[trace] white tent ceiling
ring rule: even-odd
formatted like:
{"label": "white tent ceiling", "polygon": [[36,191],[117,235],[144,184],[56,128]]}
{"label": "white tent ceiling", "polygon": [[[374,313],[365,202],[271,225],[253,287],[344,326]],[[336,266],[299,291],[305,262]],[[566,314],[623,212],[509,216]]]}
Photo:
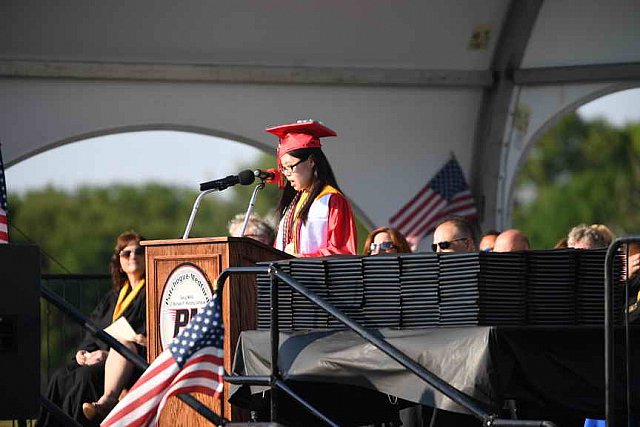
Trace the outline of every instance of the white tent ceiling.
{"label": "white tent ceiling", "polygon": [[[640,83],[640,0],[574,0],[346,1],[237,0],[233,2],[145,0],[123,2],[74,0],[47,3],[38,0],[7,0],[0,3],[0,138],[6,163],[11,164],[55,146],[94,135],[140,129],[181,129],[231,137],[270,150],[275,144],[262,128],[297,118],[318,117],[337,130],[340,137],[326,149],[346,192],[372,225],[381,225],[435,173],[453,151],[461,162],[481,209],[484,227],[508,225],[511,188],[523,157],[540,132],[561,114],[599,95]],[[525,127],[514,128],[512,119],[517,111],[527,111]],[[479,41],[488,30],[488,42],[476,49],[469,48],[474,33]],[[381,177],[378,166],[394,172]]]}

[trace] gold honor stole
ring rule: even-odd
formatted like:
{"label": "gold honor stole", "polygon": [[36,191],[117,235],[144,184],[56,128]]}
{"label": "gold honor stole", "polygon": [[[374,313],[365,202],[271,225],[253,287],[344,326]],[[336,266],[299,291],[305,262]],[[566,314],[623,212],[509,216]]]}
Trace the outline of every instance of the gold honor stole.
{"label": "gold honor stole", "polygon": [[139,281],[134,289],[130,289],[132,288],[127,280],[122,287],[119,293],[117,301],[112,318],[113,321],[117,320],[128,307],[144,287],[145,283],[145,279],[144,278]]}

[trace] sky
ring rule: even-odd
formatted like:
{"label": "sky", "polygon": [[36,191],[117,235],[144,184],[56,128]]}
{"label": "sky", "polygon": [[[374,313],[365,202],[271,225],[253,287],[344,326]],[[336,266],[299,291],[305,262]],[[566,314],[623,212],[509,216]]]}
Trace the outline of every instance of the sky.
{"label": "sky", "polygon": [[578,114],[585,119],[606,118],[611,124],[618,126],[622,126],[626,123],[640,121],[640,88],[637,88],[614,93],[597,99],[584,105],[578,109]]}
{"label": "sky", "polygon": [[7,191],[21,193],[51,185],[58,188],[72,191],[81,185],[135,184],[154,182],[187,187],[199,188],[199,183],[235,174],[244,169],[251,168],[262,152],[248,145],[212,136],[177,131],[146,131],[110,135],[93,138],[65,145],[34,156],[6,169]]}
{"label": "sky", "polygon": [[[147,182],[155,182],[188,187],[197,189],[200,182],[224,177],[254,166],[261,152],[257,149],[245,144],[205,135],[171,131],[146,131],[104,136],[73,143],[40,154],[23,161],[5,170],[8,194],[21,193],[50,185],[71,191],[82,185],[139,184]],[[578,114],[587,119],[604,118],[614,125],[620,126],[630,121],[640,121],[640,88],[615,93],[595,100],[578,109]]]}

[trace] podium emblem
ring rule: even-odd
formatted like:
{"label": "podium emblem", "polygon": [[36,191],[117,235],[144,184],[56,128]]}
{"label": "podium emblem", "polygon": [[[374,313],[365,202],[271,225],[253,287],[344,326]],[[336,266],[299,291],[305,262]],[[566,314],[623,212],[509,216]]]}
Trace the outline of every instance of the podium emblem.
{"label": "podium emblem", "polygon": [[204,272],[195,265],[190,263],[182,263],[171,272],[164,286],[160,306],[160,336],[162,349],[167,348],[173,339],[189,322],[212,298],[212,287]]}

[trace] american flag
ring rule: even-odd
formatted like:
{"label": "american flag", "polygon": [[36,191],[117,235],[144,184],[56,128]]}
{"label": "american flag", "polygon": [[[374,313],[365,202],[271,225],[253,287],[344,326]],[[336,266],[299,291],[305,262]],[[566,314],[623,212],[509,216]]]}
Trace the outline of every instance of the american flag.
{"label": "american flag", "polygon": [[0,244],[5,244],[9,242],[8,227],[7,204],[7,197],[6,184],[4,172],[4,169],[1,152],[0,150]]}
{"label": "american flag", "polygon": [[101,426],[142,426],[157,425],[162,410],[169,397],[180,393],[199,392],[220,397],[223,389],[223,327],[220,302],[217,293],[204,309],[194,317],[173,341],[169,348],[163,351],[147,369],[124,398],[117,405],[101,424]]}
{"label": "american flag", "polygon": [[471,219],[475,217],[477,213],[474,198],[470,191],[459,163],[455,158],[451,158],[445,165],[417,194],[389,219],[390,225],[398,230],[410,240],[419,239],[433,232],[438,221],[448,216],[459,216]]}

